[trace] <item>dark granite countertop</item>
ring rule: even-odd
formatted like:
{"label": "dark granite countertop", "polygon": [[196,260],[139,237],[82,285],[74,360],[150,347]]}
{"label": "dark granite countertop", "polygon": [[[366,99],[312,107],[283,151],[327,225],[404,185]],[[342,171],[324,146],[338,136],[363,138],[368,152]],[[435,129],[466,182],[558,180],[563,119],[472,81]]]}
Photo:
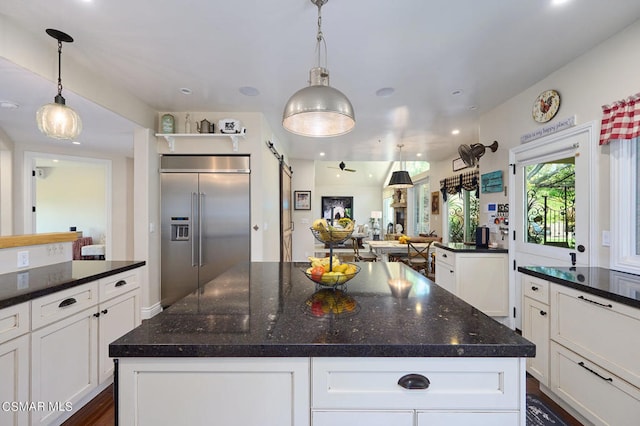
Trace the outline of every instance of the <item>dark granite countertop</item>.
{"label": "dark granite countertop", "polygon": [[443,243],[437,242],[433,244],[436,245],[435,246],[449,251],[456,252],[464,252],[468,253],[472,252],[481,253],[508,253],[508,249],[502,248],[478,248],[474,245],[470,245],[462,243]]}
{"label": "dark granite countertop", "polygon": [[566,286],[630,306],[640,308],[640,276],[633,274],[596,267],[559,267],[526,266],[518,267],[518,271],[523,273]]}
{"label": "dark granite countertop", "polygon": [[[111,357],[530,357],[535,356],[535,345],[421,275],[400,263],[358,263],[362,268],[359,274],[347,284],[343,292],[334,293],[330,290],[320,290],[301,271],[309,265],[305,263],[253,262],[238,265],[207,284],[199,291],[191,294],[111,344],[109,351]],[[345,311],[337,315],[325,314],[322,309],[332,296],[340,298],[339,304]],[[389,283],[392,278],[406,289],[406,297],[401,297]]]}
{"label": "dark granite countertop", "polygon": [[75,286],[146,265],[144,261],[123,261],[83,260],[81,261],[71,261],[4,274],[0,275],[0,309],[4,308]]}

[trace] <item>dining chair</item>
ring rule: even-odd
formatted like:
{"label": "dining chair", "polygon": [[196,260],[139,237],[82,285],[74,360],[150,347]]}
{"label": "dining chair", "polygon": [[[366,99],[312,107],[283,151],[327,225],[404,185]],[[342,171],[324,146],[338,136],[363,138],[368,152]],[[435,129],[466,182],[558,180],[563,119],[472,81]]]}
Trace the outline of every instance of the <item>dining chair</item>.
{"label": "dining chair", "polygon": [[429,251],[433,241],[428,242],[426,246],[422,247],[418,247],[408,240],[407,245],[407,254],[406,258],[403,258],[402,261],[416,271],[421,272],[426,276],[428,276],[430,271],[430,266]]}
{"label": "dining chair", "polygon": [[357,239],[352,237],[354,256],[355,261],[372,262],[377,262],[378,258],[379,257],[375,254],[371,252],[366,252],[360,253],[359,244],[358,246]]}

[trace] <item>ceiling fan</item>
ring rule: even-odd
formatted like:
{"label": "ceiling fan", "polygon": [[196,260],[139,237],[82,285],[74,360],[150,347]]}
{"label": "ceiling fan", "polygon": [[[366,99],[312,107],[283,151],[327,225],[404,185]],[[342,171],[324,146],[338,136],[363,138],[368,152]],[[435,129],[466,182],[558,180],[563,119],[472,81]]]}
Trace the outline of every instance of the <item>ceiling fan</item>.
{"label": "ceiling fan", "polygon": [[485,145],[478,143],[473,144],[469,145],[463,144],[458,147],[458,152],[460,157],[467,167],[474,167],[478,162],[481,157],[485,154],[486,148],[490,148],[493,153],[498,149],[498,142],[494,141],[491,145]]}
{"label": "ceiling fan", "polygon": [[339,164],[339,167],[328,166],[328,168],[338,169],[342,171],[352,172],[356,172],[356,170],[354,169],[346,168],[346,164],[345,163],[341,161]]}

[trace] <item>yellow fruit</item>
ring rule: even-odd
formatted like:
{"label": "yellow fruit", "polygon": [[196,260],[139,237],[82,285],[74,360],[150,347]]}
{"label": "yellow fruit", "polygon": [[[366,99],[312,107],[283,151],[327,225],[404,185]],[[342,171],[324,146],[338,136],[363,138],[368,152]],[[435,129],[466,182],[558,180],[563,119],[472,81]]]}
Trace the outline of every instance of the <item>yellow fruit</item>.
{"label": "yellow fruit", "polygon": [[337,265],[334,265],[333,270],[334,272],[338,272],[345,273],[348,268],[349,268],[349,265],[345,264],[341,264]]}
{"label": "yellow fruit", "polygon": [[327,222],[325,219],[315,219],[312,225],[312,229],[316,230],[317,231],[326,231],[328,227]]}

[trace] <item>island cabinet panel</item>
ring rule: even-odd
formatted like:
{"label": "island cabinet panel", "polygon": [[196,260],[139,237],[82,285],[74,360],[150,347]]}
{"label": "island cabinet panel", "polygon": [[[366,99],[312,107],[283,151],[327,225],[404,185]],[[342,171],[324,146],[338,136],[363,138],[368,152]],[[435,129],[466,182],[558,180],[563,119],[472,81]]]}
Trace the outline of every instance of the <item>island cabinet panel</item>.
{"label": "island cabinet panel", "polygon": [[340,411],[332,411],[314,410],[312,413],[312,425],[317,426],[414,426],[414,419],[415,415],[413,410],[399,411],[364,411],[360,410]]}
{"label": "island cabinet panel", "polygon": [[454,426],[458,425],[463,426],[504,426],[525,425],[520,420],[520,413],[516,412],[421,412],[417,412],[417,426]]}
{"label": "island cabinet panel", "polygon": [[119,389],[119,425],[213,425],[308,426],[310,393],[309,358],[155,358],[151,359],[135,358],[120,358],[118,367]]}
{"label": "island cabinet panel", "polygon": [[[524,360],[512,358],[312,358],[312,414],[314,425],[345,424],[358,413],[367,412],[367,417],[384,424],[385,416],[397,416],[399,421],[386,424],[403,424],[407,412],[397,410],[413,410],[413,419],[419,419],[418,424],[440,424],[431,422],[431,418],[449,419],[453,422],[443,424],[464,424],[470,418],[486,418],[487,424],[524,425],[520,410],[524,396],[521,379],[524,375]],[[416,382],[427,383],[428,387],[421,389],[408,389],[400,385],[410,375],[419,375]]]}
{"label": "island cabinet panel", "polygon": [[[0,344],[0,403],[5,404],[16,402],[29,402],[29,335],[23,335],[4,343]],[[11,407],[3,407],[0,410],[0,425],[15,426],[22,425],[26,425],[28,421],[28,411],[24,410],[15,410]]]}

